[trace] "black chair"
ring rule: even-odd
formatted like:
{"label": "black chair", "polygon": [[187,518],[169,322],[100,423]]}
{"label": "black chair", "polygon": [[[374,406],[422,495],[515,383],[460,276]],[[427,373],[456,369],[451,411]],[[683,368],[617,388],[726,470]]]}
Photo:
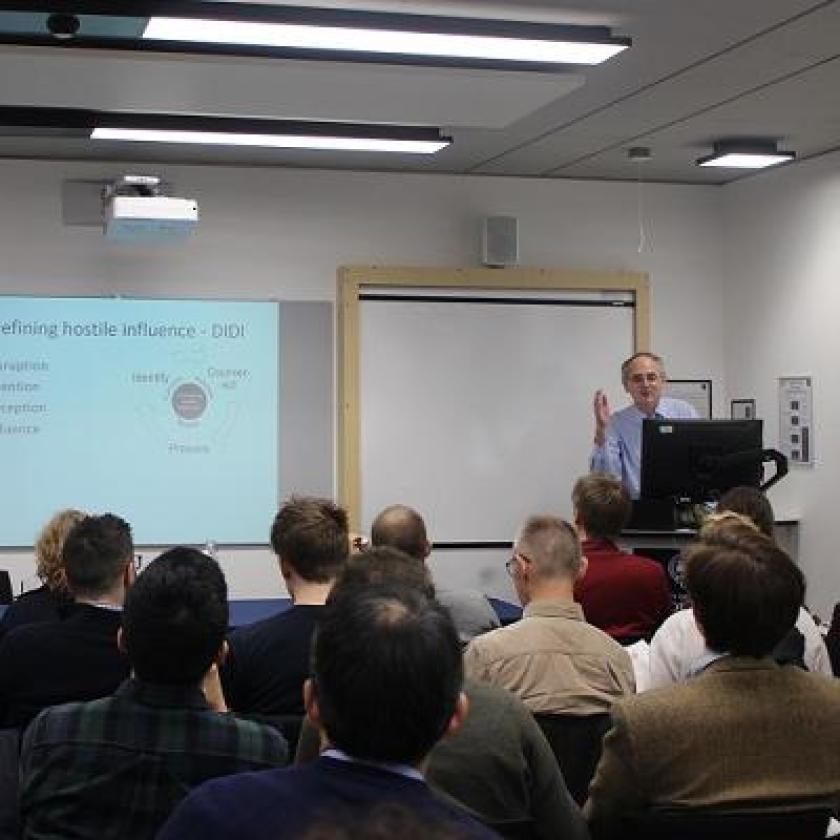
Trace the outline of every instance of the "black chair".
{"label": "black chair", "polygon": [[0,840],[18,840],[20,833],[19,814],[18,810],[20,733],[18,729],[0,729]]}
{"label": "black chair", "polygon": [[5,570],[0,570],[0,605],[10,605],[13,601],[13,594],[9,572]]}
{"label": "black chair", "polygon": [[835,677],[840,677],[840,603],[837,603],[833,610],[832,620],[827,634],[825,640],[830,659],[832,670]]}
{"label": "black chair", "polygon": [[627,825],[627,837],[643,837],[647,840],[748,840],[824,840],[831,812],[829,808],[819,809],[745,813],[716,813],[712,811],[691,809],[655,810]]}
{"label": "black chair", "polygon": [[506,840],[538,840],[533,821],[529,819],[521,820],[485,821],[484,824]]}
{"label": "black chair", "polygon": [[544,734],[556,758],[571,796],[581,806],[586,800],[589,786],[601,755],[603,738],[610,727],[611,719],[608,713],[585,716],[555,715],[537,713],[534,717]]}

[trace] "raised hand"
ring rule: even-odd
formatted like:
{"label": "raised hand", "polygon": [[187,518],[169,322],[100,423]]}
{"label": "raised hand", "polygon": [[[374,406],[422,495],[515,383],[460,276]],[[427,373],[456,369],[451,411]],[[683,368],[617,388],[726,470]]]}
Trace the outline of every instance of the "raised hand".
{"label": "raised hand", "polygon": [[606,394],[600,389],[595,392],[593,403],[593,407],[595,422],[595,444],[602,445],[605,439],[605,433],[611,414]]}

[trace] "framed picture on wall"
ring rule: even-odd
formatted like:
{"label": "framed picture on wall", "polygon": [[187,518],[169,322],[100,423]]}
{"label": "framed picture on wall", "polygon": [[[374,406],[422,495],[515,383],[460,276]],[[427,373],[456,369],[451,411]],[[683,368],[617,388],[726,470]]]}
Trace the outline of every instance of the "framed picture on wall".
{"label": "framed picture on wall", "polygon": [[754,399],[734,399],[730,401],[730,417],[733,419],[755,419],[756,415],[756,403]]}
{"label": "framed picture on wall", "polygon": [[693,406],[699,418],[709,420],[712,416],[712,380],[708,379],[695,380],[681,379],[668,379],[666,396],[686,401]]}

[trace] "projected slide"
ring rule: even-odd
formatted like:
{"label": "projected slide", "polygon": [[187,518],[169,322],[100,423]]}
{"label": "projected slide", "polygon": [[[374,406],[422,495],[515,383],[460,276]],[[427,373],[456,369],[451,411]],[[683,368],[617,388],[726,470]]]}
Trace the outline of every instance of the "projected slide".
{"label": "projected slide", "polygon": [[265,542],[278,496],[279,303],[210,301],[0,297],[0,511],[0,545],[30,545],[44,521],[60,507],[78,507],[94,512],[113,511],[132,523],[136,542],[158,544],[185,542]]}

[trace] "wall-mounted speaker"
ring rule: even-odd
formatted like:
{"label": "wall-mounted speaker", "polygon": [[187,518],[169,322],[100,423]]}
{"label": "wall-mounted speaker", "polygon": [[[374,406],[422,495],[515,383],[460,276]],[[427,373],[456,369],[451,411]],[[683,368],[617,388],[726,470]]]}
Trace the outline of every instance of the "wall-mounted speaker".
{"label": "wall-mounted speaker", "polygon": [[483,265],[491,267],[507,267],[517,265],[519,260],[518,218],[510,216],[488,216],[483,219],[482,226],[482,253],[481,257]]}

